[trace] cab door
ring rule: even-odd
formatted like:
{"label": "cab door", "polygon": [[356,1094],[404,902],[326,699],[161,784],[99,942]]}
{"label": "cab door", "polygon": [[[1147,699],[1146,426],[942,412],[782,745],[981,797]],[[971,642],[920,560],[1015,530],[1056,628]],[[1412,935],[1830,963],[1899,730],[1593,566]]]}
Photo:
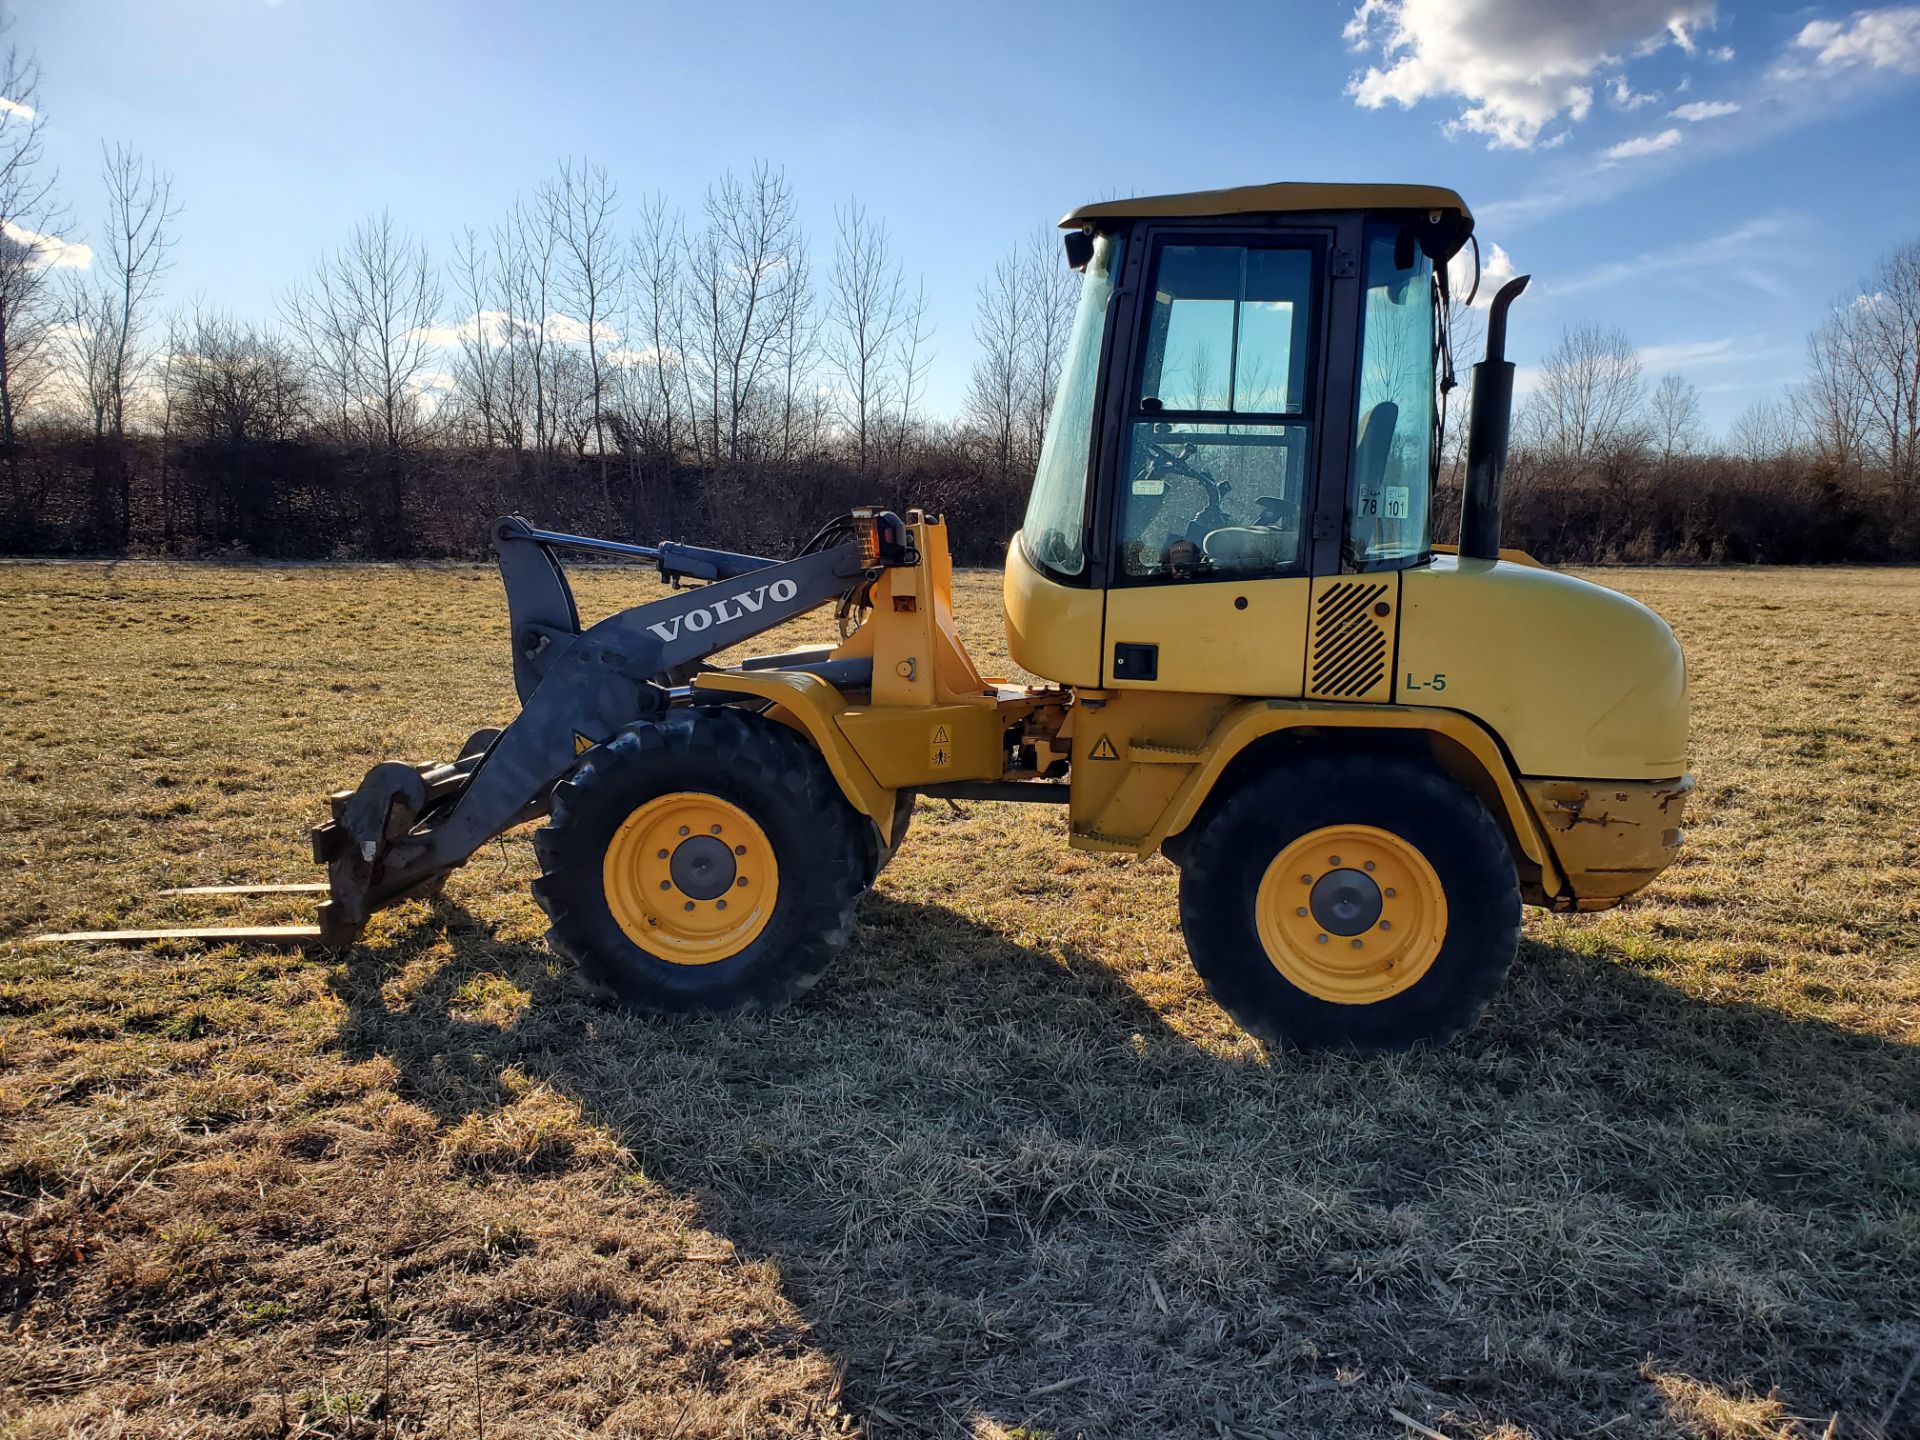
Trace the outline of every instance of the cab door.
{"label": "cab door", "polygon": [[1104,683],[1113,688],[1287,697],[1303,694],[1320,455],[1328,441],[1320,422],[1326,365],[1326,293],[1334,237],[1330,230],[1255,233],[1171,229],[1152,236],[1112,469],[1112,544],[1106,594]]}

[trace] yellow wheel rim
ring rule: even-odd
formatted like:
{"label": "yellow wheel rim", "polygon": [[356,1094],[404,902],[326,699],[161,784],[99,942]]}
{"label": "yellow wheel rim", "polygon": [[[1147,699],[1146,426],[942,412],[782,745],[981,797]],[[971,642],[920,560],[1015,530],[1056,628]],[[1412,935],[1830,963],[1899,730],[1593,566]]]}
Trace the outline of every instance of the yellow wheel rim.
{"label": "yellow wheel rim", "polygon": [[1285,846],[1269,865],[1257,890],[1255,912],[1258,933],[1270,961],[1291,984],[1320,999],[1341,1004],[1372,1004],[1403,992],[1419,982],[1438,955],[1447,933],[1447,904],[1437,872],[1420,850],[1390,831],[1364,825],[1338,825],[1314,830]]}
{"label": "yellow wheel rim", "polygon": [[773,913],[778,893],[778,866],[765,831],[741,808],[717,796],[698,792],[673,792],[643,803],[624,820],[608,845],[603,864],[603,886],[611,914],[629,939],[649,954],[674,964],[709,965],[740,953],[761,934]]}

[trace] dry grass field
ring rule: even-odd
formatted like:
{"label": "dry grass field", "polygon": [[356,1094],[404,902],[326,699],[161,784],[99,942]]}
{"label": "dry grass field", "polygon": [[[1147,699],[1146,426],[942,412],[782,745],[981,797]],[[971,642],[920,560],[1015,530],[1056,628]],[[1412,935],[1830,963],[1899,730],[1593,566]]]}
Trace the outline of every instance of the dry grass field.
{"label": "dry grass field", "polygon": [[[1920,1308],[1920,575],[1893,571],[1614,572],[1600,577],[1659,606],[1690,649],[1700,790],[1683,861],[1634,906],[1605,916],[1529,916],[1516,979],[1476,1033],[1446,1052],[1367,1062],[1264,1054],[1211,1005],[1183,957],[1172,867],[1070,852],[1058,812],[922,801],[908,846],[865,903],[853,946],[804,1004],[779,1014],[665,1023],[594,1009],[543,945],[524,832],[485,850],[437,900],[391,911],[343,962],[222,947],[28,949],[18,937],[47,928],[214,921],[207,907],[153,898],[165,885],[314,878],[303,854],[323,796],[383,757],[436,758],[513,706],[498,580],[486,570],[123,565],[0,566],[0,867],[0,1435],[1254,1437],[1405,1437],[1396,1409],[1445,1437],[1919,1435]],[[964,626],[982,659],[1001,665],[996,575],[965,576]],[[580,584],[594,614],[653,591],[643,575],[598,573]],[[296,920],[296,906],[254,903],[248,918]]]}

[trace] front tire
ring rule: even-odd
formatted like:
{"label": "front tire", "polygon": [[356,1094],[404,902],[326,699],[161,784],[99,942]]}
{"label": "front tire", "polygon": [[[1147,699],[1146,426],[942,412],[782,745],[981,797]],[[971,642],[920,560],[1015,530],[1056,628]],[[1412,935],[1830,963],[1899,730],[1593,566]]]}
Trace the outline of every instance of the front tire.
{"label": "front tire", "polygon": [[1244,1030],[1274,1045],[1374,1054],[1445,1043],[1473,1025],[1504,982],[1517,951],[1520,928],[1519,880],[1503,834],[1481,802],[1448,775],[1401,756],[1356,753],[1315,755],[1260,774],[1214,806],[1188,844],[1181,871],[1180,913],[1191,956],[1208,989]]}
{"label": "front tire", "polygon": [[814,748],[787,727],[727,709],[686,712],[630,727],[595,749],[554,791],[548,825],[534,836],[542,872],[532,891],[551,922],[549,945],[578,964],[582,977],[624,1006],[655,1012],[724,1011],[769,1007],[791,1001],[811,986],[852,931],[856,900],[866,885],[868,857],[862,826]]}

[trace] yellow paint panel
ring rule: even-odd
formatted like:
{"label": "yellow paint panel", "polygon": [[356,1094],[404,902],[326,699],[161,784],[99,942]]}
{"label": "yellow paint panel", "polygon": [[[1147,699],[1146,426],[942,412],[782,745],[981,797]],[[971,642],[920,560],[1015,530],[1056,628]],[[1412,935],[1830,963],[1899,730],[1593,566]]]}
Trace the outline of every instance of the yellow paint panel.
{"label": "yellow paint panel", "polygon": [[1104,657],[1111,669],[1112,647],[1123,642],[1157,645],[1158,673],[1154,681],[1135,681],[1109,677],[1104,683],[1114,689],[1293,698],[1303,693],[1303,654],[1301,640],[1309,599],[1309,581],[1303,578],[1152,585],[1106,591],[1107,609]]}
{"label": "yellow paint panel", "polygon": [[879,706],[848,708],[836,716],[839,729],[877,780],[892,790],[955,780],[1000,779],[1007,769],[1003,741],[1007,723],[996,706],[949,705],[945,706]]}
{"label": "yellow paint panel", "polygon": [[1559,572],[1517,564],[1441,557],[1428,566],[1403,572],[1397,699],[1404,704],[1439,706],[1476,716],[1501,739],[1522,775],[1669,780],[1686,770],[1688,702],[1683,654],[1668,625],[1653,611],[1624,595]]}
{"label": "yellow paint panel", "polygon": [[1099,686],[1104,592],[1062,585],[1046,578],[1027,561],[1017,534],[1009,549],[1003,585],[1007,649],[1014,662],[1036,676],[1055,683],[1087,687]]}

